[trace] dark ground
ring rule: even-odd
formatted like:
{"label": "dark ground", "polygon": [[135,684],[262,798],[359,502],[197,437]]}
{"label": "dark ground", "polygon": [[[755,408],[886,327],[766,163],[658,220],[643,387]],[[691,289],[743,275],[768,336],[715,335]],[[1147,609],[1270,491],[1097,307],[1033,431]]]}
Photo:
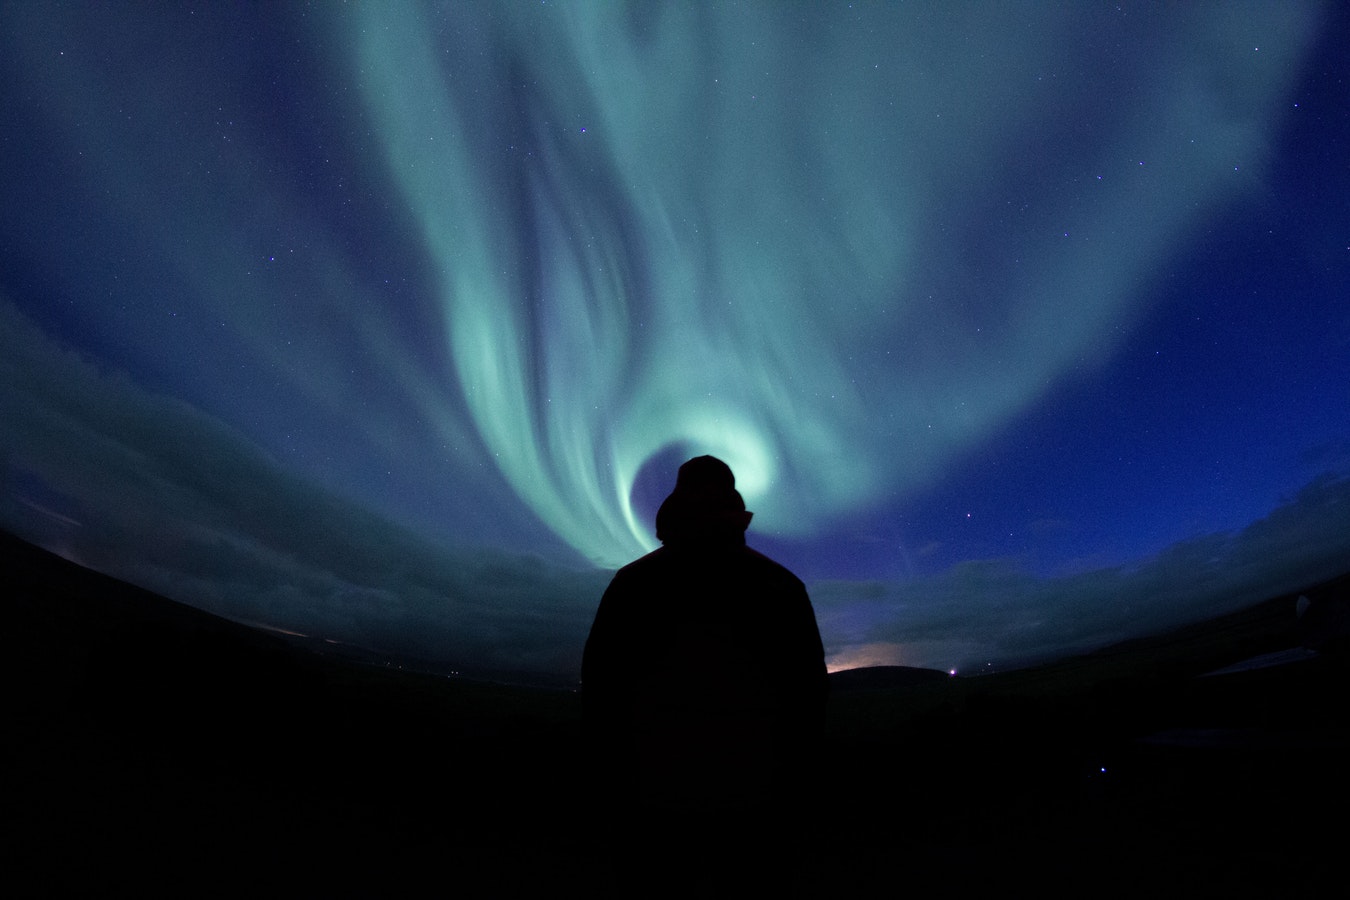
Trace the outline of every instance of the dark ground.
{"label": "dark ground", "polygon": [[[387,670],[311,653],[270,635],[212,617],[68,563],[2,535],[5,746],[3,894],[498,896],[576,892],[627,897],[719,887],[720,875],[699,875],[699,858],[635,888],[609,834],[591,813],[576,693],[500,686]],[[778,887],[800,896],[921,893],[926,896],[1319,896],[1344,880],[1350,719],[1344,649],[1285,665],[1198,677],[1239,660],[1299,645],[1292,595],[1216,621],[1038,669],[958,680],[904,669],[837,677],[820,773],[825,800],[814,833],[768,851],[761,868],[791,873]],[[1308,591],[1316,602],[1345,601],[1346,579]]]}

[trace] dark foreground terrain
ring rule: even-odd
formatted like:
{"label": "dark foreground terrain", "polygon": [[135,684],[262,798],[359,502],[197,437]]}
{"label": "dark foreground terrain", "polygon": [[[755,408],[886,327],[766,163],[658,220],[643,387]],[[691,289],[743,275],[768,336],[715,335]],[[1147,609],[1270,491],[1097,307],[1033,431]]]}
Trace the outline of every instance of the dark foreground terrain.
{"label": "dark foreground terrain", "polygon": [[[7,536],[0,536],[5,583],[0,633],[8,672],[3,693],[5,860],[0,888],[7,897],[55,894],[385,896],[651,895],[694,883],[704,896],[723,886],[715,872],[696,876],[698,850],[680,872],[634,875],[590,806],[577,695],[390,671],[309,652],[271,635],[209,616],[67,563]],[[1345,654],[1336,644],[1289,662],[1204,675],[1241,661],[1310,643],[1289,595],[1217,621],[1039,669],[960,680],[914,671],[872,671],[837,677],[820,771],[825,797],[813,833],[760,857],[759,867],[790,871],[789,892],[802,896],[1241,896],[1319,895],[1344,880],[1350,721]],[[1323,610],[1344,602],[1346,579],[1305,591]]]}

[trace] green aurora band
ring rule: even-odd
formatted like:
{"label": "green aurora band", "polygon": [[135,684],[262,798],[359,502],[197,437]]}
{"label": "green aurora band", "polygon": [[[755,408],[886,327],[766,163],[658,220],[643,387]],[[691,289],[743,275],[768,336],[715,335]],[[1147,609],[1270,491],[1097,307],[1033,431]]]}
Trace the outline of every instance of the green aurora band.
{"label": "green aurora band", "polygon": [[645,464],[663,454],[710,452],[730,462],[760,531],[804,536],[872,506],[896,502],[1034,404],[1053,384],[1100,363],[1139,315],[1146,282],[1197,226],[1252,185],[1264,159],[1264,141],[1313,32],[1312,10],[1291,5],[1151,7],[1130,18],[1105,5],[879,5],[848,12],[827,4],[562,4],[363,5],[349,26],[356,81],[436,273],[451,357],[474,428],[517,495],[554,531],[597,565],[617,566],[655,543],[632,498]]}

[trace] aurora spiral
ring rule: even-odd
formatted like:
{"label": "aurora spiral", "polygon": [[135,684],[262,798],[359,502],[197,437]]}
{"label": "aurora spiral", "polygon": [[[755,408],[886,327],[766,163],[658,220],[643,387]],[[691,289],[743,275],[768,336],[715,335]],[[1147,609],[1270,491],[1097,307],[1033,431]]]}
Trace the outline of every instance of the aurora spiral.
{"label": "aurora spiral", "polygon": [[447,669],[571,677],[607,572],[655,546],[652,515],[682,458],[709,452],[730,463],[754,518],[749,539],[807,580],[833,666],[882,661],[944,668],[1053,656],[1207,614],[1340,572],[1350,477],[1347,222],[1345,13],[1324,4],[412,3],[129,7],[5,4],[0,20],[0,525],[75,560],[231,618],[442,662]]}

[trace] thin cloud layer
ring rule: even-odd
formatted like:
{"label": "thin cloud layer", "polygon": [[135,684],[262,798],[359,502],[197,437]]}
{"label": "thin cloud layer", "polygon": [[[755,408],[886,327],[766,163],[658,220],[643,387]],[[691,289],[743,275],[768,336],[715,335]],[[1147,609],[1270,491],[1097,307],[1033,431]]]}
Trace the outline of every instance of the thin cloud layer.
{"label": "thin cloud layer", "polygon": [[[555,683],[575,678],[591,616],[610,574],[603,570],[565,568],[542,559],[481,548],[439,546],[349,501],[297,478],[228,427],[175,400],[155,396],[50,341],[9,304],[0,304],[0,413],[9,424],[2,445],[8,465],[3,525],[93,567],[229,618],[291,630],[480,675],[526,677]],[[1343,473],[1321,475],[1267,516],[1237,533],[1216,533],[1181,542],[1150,560],[1054,578],[1036,576],[1005,560],[967,561],[933,577],[891,582],[821,582],[810,586],[832,666],[899,664],[969,671],[1047,659],[1224,612],[1337,574],[1344,568],[1350,524],[1350,477]]]}
{"label": "thin cloud layer", "polygon": [[1101,647],[1131,636],[1145,635],[1231,611],[1344,573],[1350,554],[1350,471],[1322,474],[1264,518],[1236,533],[1214,533],[1179,542],[1152,558],[1127,565],[1102,568],[1061,577],[1040,577],[1007,560],[968,561],[932,577],[889,583],[828,582],[815,586],[812,592],[833,666],[900,664],[970,672],[1028,664]]}
{"label": "thin cloud layer", "polygon": [[603,572],[569,569],[488,548],[440,547],[352,502],[296,477],[227,426],[173,399],[148,394],[117,373],[105,372],[75,353],[58,348],[8,303],[0,303],[0,414],[8,424],[2,444],[7,467],[3,526],[58,550],[73,560],[223,616],[349,643],[394,656],[410,656],[479,674],[530,673],[552,679],[579,669],[581,644],[605,580]]}

